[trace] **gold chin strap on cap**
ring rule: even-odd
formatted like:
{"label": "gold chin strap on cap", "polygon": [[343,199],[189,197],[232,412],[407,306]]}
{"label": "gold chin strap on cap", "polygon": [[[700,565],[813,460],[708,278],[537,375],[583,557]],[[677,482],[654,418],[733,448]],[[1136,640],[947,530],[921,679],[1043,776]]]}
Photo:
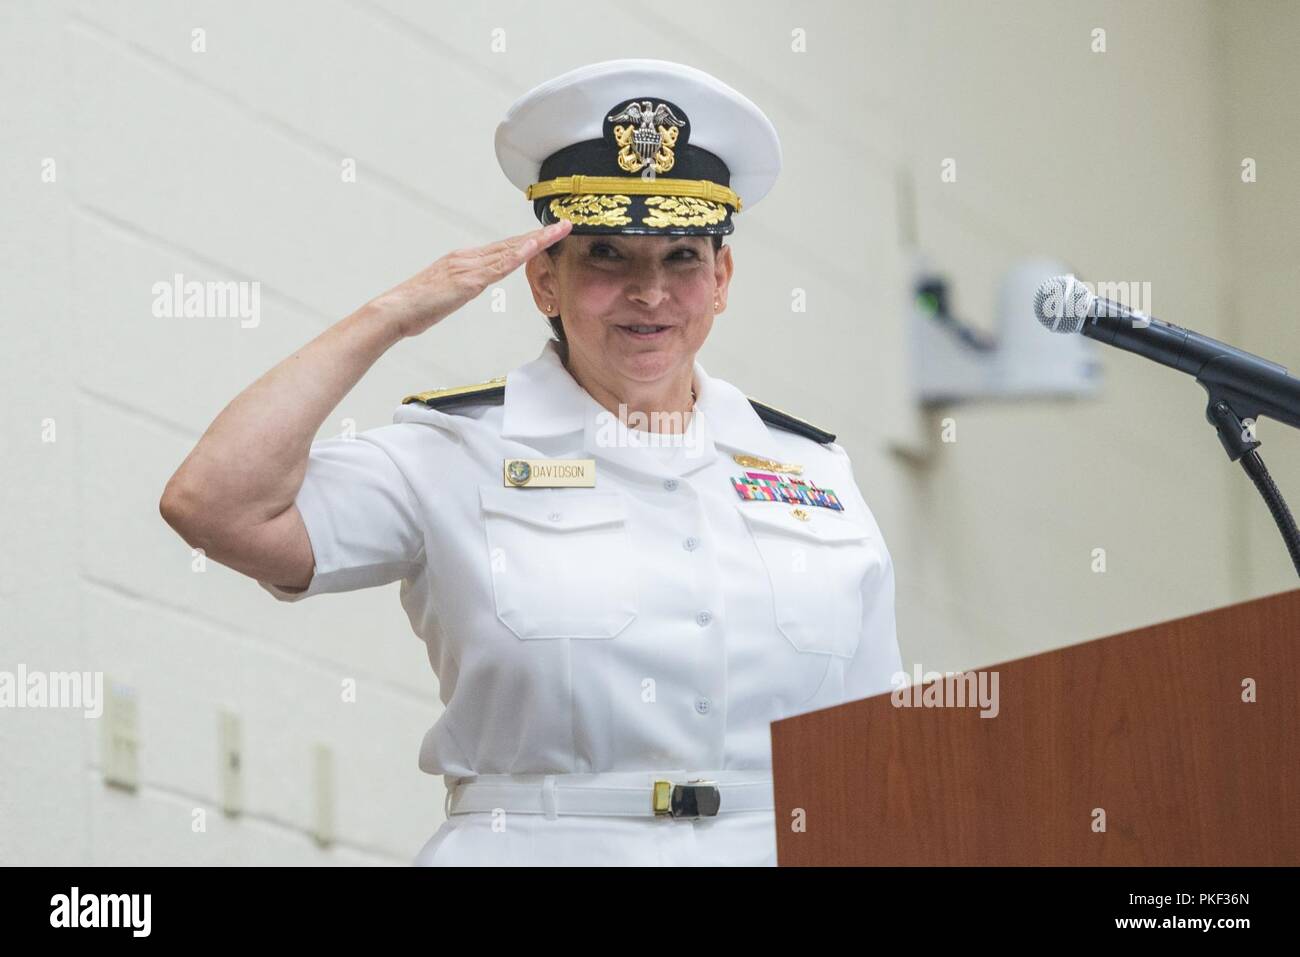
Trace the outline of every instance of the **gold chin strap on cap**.
{"label": "gold chin strap on cap", "polygon": [[633,177],[571,175],[532,184],[525,189],[526,199],[533,200],[555,195],[625,194],[691,197],[729,204],[739,213],[744,204],[739,196],[729,188],[707,180],[693,180],[658,177],[649,179]]}

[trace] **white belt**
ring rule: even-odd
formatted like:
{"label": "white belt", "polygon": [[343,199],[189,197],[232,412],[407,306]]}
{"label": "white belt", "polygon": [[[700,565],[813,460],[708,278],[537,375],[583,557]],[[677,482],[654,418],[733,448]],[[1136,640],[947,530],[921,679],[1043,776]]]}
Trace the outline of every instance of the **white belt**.
{"label": "white belt", "polygon": [[443,811],[448,815],[499,810],[509,812],[543,814],[552,819],[561,814],[698,819],[726,812],[774,810],[771,769],[750,770],[605,772],[582,774],[485,774],[458,778],[448,789]]}

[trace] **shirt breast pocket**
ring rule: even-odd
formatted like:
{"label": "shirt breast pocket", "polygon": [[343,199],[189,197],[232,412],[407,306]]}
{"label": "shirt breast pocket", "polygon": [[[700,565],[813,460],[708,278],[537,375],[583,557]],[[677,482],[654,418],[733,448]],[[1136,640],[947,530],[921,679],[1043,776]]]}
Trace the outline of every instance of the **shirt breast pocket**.
{"label": "shirt breast pocket", "polygon": [[480,485],[480,496],[497,617],[520,639],[575,638],[610,639],[625,629],[637,617],[636,584],[632,571],[626,504],[619,493],[586,489],[520,489]]}
{"label": "shirt breast pocket", "polygon": [[817,507],[802,508],[807,518],[800,519],[790,504],[745,501],[734,503],[745,519],[770,579],[777,627],[798,651],[851,658],[857,650],[862,631],[864,578],[884,562],[877,540],[871,531],[837,512]]}

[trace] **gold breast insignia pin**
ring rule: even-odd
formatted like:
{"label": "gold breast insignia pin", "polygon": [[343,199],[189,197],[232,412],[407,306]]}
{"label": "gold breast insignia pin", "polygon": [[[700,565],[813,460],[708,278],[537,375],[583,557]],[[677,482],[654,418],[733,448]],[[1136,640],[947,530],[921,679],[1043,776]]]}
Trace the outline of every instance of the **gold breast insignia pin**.
{"label": "gold breast insignia pin", "polygon": [[804,466],[796,464],[786,464],[760,457],[737,453],[732,458],[739,464],[746,467],[763,469],[767,471],[781,473],[802,474]]}

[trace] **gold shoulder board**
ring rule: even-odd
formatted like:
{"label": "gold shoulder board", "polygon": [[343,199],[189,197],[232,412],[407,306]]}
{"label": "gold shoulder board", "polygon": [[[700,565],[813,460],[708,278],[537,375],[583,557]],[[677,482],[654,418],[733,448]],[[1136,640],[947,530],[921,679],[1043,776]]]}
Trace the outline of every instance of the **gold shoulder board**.
{"label": "gold shoulder board", "polygon": [[506,377],[502,376],[479,383],[433,390],[407,396],[402,399],[402,404],[418,402],[430,408],[440,409],[457,405],[499,400],[503,399]]}

